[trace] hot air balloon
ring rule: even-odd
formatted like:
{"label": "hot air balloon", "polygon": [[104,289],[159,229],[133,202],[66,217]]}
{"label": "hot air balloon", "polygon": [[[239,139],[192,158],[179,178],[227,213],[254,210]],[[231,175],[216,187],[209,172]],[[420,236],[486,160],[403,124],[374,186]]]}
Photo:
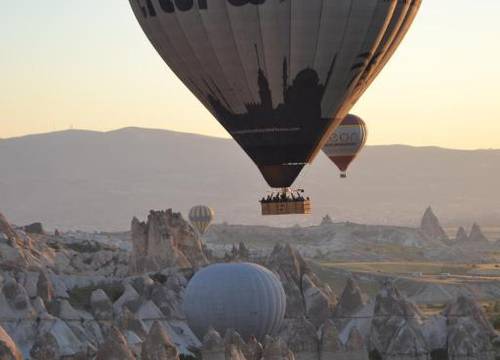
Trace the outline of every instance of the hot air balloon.
{"label": "hot air balloon", "polygon": [[367,130],[365,122],[357,116],[353,115],[348,115],[337,128],[322,150],[329,158],[338,167],[341,172],[341,177],[345,179],[348,167],[365,145],[367,137]]}
{"label": "hot air balloon", "polygon": [[390,58],[408,30],[421,4],[421,0],[163,0],[130,0],[134,13],[150,41],[171,69],[224,127],[258,167],[268,184],[274,188],[287,188],[291,186],[305,165],[311,162],[338,125]]}
{"label": "hot air balloon", "polygon": [[213,210],[207,206],[201,205],[192,207],[190,211],[188,216],[190,221],[194,227],[198,230],[199,234],[203,235],[213,220],[215,215]]}
{"label": "hot air balloon", "polygon": [[246,342],[253,335],[260,341],[267,335],[275,335],[280,329],[283,322],[286,310],[286,296],[282,284],[275,274],[260,265],[249,263],[213,264],[197,272],[188,284],[185,293],[183,307],[189,326],[199,339],[203,339],[211,326],[220,333],[225,334],[228,329],[236,330]]}

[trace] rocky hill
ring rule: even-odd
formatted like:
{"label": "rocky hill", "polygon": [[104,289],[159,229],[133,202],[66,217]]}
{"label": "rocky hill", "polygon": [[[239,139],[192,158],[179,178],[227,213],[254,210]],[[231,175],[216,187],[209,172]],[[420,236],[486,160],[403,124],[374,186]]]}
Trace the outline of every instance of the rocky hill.
{"label": "rocky hill", "polygon": [[500,150],[467,151],[401,146],[369,146],[353,164],[347,180],[339,179],[337,170],[329,160],[321,154],[299,179],[296,186],[304,187],[313,200],[313,215],[309,217],[264,218],[259,215],[258,200],[268,189],[255,166],[234,141],[166,131],[130,128],[106,133],[83,131],[70,131],[0,140],[0,167],[9,171],[0,171],[0,197],[3,210],[8,211],[14,222],[21,224],[42,221],[48,229],[121,230],[128,228],[128,220],[146,209],[172,206],[185,213],[194,204],[205,203],[215,208],[219,222],[283,226],[319,224],[323,215],[330,214],[335,221],[349,220],[361,223],[418,225],[414,221],[423,208],[431,204],[441,213],[443,224],[460,223],[471,218],[485,225],[500,224],[500,213],[496,197],[490,193],[500,181]]}
{"label": "rocky hill", "polygon": [[[6,239],[0,250],[0,355],[3,359],[95,359],[99,360],[124,359],[178,360],[182,359],[237,360],[300,360],[343,359],[368,360],[474,359],[494,360],[500,340],[474,298],[462,296],[450,300],[448,306],[437,315],[426,316],[390,282],[385,282],[371,300],[361,290],[354,278],[348,280],[342,293],[337,294],[318,277],[296,248],[289,244],[275,245],[270,253],[253,252],[242,243],[223,257],[219,257],[204,246],[180,214],[169,210],[151,212],[147,222],[132,221],[133,247],[119,246],[119,238],[96,234],[78,240],[78,233],[36,236],[12,227],[3,216],[0,223],[2,238]],[[208,263],[212,261],[254,261],[266,266],[279,277],[285,290],[287,305],[284,325],[278,333],[267,336],[261,344],[254,338],[244,339],[233,330],[221,335],[211,329],[202,339],[196,338],[187,325],[182,305],[185,288],[198,267]],[[15,250],[24,254],[37,254],[36,262],[28,263],[18,258],[14,267],[5,257],[6,247],[18,248],[17,237],[35,245]],[[136,264],[154,264],[154,269],[147,269]],[[164,252],[160,254],[152,250],[161,248]]]}

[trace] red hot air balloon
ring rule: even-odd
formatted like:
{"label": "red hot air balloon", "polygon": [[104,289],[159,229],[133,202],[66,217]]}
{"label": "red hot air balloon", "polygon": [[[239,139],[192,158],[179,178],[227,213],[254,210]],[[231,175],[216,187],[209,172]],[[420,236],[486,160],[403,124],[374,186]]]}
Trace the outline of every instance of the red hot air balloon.
{"label": "red hot air balloon", "polygon": [[357,116],[353,115],[348,115],[337,128],[334,133],[323,148],[323,151],[338,168],[341,172],[341,177],[345,179],[347,169],[351,163],[356,157],[365,145],[367,137],[367,130],[365,122]]}

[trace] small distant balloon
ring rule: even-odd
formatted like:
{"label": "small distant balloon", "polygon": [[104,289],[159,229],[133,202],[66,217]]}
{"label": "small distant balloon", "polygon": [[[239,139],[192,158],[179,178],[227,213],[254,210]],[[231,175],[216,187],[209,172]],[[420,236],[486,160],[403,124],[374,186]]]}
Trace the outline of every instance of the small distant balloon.
{"label": "small distant balloon", "polygon": [[353,115],[348,115],[342,122],[328,141],[323,148],[323,151],[329,158],[340,170],[342,179],[346,177],[346,172],[349,166],[363,148],[366,142],[367,136],[367,128],[365,122],[357,116]]}
{"label": "small distant balloon", "polygon": [[214,219],[215,215],[214,210],[207,206],[203,205],[198,205],[190,209],[189,215],[189,219],[192,224],[197,230],[201,235],[203,235]]}

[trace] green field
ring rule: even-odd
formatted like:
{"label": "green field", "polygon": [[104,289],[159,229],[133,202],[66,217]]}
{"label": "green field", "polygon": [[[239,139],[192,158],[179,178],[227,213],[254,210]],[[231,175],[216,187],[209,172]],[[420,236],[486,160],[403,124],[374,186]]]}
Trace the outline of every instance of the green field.
{"label": "green field", "polygon": [[464,264],[431,263],[429,262],[321,262],[320,265],[326,268],[335,268],[355,272],[386,273],[396,275],[407,275],[415,273],[421,273],[424,275],[438,275],[444,273],[449,273],[453,275],[466,275],[472,271],[478,269],[478,265]]}

